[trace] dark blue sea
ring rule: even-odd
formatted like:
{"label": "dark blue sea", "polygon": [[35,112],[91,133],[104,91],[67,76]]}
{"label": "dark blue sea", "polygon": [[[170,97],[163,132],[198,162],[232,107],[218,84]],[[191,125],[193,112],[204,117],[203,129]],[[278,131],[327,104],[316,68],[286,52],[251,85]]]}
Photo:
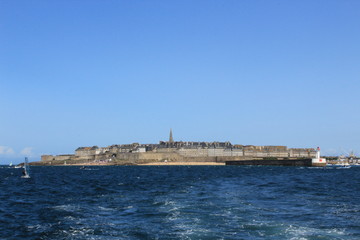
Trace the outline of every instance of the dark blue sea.
{"label": "dark blue sea", "polygon": [[294,167],[248,166],[126,166],[88,167],[84,170],[74,166],[54,167],[31,167],[31,179],[20,178],[22,169],[10,168],[3,166],[0,171],[0,239],[360,239],[360,168],[334,169]]}

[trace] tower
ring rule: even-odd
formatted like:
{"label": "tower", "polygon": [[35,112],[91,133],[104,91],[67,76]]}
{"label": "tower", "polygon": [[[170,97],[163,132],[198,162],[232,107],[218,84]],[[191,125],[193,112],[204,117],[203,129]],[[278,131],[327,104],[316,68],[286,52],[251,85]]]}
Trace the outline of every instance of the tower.
{"label": "tower", "polygon": [[320,159],[320,147],[317,147],[316,156],[317,159]]}
{"label": "tower", "polygon": [[172,129],[170,129],[169,143],[173,143],[174,142],[172,134]]}

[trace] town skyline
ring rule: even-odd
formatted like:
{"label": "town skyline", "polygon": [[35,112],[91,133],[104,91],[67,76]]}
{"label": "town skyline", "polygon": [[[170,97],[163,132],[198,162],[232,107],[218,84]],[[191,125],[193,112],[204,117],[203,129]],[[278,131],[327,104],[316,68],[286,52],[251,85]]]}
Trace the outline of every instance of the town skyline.
{"label": "town skyline", "polygon": [[42,154],[60,154],[74,151],[79,146],[105,146],[135,142],[152,143],[168,139],[169,128],[173,128],[175,141],[217,141],[259,146],[267,145],[312,148],[320,146],[324,155],[360,154],[359,103],[358,93],[360,88],[360,31],[360,1],[303,1],[299,2],[279,1],[160,1],[133,2],[121,1],[20,1],[0,1],[0,100],[2,107],[0,118],[0,164],[23,162],[25,155],[32,161],[39,161]]}

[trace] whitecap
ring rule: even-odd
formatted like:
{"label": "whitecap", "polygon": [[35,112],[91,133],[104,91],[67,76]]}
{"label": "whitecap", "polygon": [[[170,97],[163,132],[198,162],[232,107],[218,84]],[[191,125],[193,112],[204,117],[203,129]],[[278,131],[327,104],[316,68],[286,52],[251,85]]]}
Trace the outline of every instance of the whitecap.
{"label": "whitecap", "polygon": [[165,205],[174,205],[176,203],[173,201],[165,201]]}
{"label": "whitecap", "polygon": [[340,229],[321,229],[309,227],[289,225],[285,230],[285,233],[288,235],[289,239],[308,239],[308,237],[321,236],[335,237],[339,237],[345,235],[344,231]]}
{"label": "whitecap", "polygon": [[104,211],[113,211],[116,210],[112,208],[108,208],[100,206],[99,205],[98,209]]}
{"label": "whitecap", "polygon": [[72,205],[68,204],[70,205],[60,205],[52,207],[52,208],[56,210],[60,210],[70,212],[76,211],[80,209],[78,206]]}

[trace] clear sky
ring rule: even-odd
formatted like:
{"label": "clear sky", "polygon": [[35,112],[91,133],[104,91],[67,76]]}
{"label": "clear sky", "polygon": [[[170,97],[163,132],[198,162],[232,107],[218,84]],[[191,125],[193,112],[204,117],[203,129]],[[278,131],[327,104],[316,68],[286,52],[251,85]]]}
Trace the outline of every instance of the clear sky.
{"label": "clear sky", "polygon": [[174,141],[230,141],[237,144],[252,145],[285,145],[289,147],[321,147],[324,154],[342,154],[352,150],[360,155],[360,0],[311,0],[293,1],[246,0],[110,1],[61,0],[57,1],[0,0],[0,164],[23,161],[24,156],[29,156],[30,161],[39,160],[42,154],[71,154],[79,146],[104,146],[137,142],[152,143],[168,139],[169,129],[173,129]]}

